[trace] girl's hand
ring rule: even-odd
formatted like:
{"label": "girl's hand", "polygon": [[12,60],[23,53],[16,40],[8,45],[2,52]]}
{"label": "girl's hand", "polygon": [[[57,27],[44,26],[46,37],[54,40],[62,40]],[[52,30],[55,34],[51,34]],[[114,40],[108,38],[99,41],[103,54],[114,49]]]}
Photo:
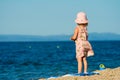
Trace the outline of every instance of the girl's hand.
{"label": "girl's hand", "polygon": [[75,41],[76,39],[76,37],[75,39],[73,35],[71,38],[71,40]]}

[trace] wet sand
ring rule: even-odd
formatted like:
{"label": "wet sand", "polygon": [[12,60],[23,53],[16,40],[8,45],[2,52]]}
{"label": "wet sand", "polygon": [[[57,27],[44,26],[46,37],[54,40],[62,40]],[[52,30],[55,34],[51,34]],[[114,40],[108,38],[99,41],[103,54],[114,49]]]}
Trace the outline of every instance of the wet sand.
{"label": "wet sand", "polygon": [[[51,80],[120,80],[120,67],[112,69],[108,68],[104,70],[97,70],[94,72],[99,72],[99,75],[83,76],[70,76],[64,77],[60,77],[53,79],[48,79]],[[47,80],[44,78],[40,78],[42,79],[38,79],[41,80]]]}

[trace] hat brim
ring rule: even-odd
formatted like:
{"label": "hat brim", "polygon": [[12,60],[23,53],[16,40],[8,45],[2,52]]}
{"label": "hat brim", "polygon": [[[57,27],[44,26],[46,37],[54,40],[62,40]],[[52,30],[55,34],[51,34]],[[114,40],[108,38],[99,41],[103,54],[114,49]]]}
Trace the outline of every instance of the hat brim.
{"label": "hat brim", "polygon": [[88,23],[88,20],[81,20],[77,19],[76,18],[75,23],[82,24]]}

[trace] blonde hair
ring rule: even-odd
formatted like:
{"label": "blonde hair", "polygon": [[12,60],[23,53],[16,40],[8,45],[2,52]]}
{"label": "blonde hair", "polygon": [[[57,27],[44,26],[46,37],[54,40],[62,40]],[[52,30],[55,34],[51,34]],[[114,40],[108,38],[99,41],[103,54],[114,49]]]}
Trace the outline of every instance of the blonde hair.
{"label": "blonde hair", "polygon": [[79,24],[77,23],[78,26],[83,25],[84,26],[88,26],[88,23]]}

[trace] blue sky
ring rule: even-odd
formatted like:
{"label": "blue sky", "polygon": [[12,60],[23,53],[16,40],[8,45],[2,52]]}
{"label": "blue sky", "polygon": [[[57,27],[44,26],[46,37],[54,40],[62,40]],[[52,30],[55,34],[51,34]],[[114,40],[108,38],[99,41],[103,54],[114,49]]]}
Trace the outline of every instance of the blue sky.
{"label": "blue sky", "polygon": [[64,34],[66,35],[73,34],[73,31],[76,25],[74,21],[78,12],[83,11],[87,13],[88,18],[89,22],[88,31],[89,33],[94,32],[102,33],[103,32],[108,32],[120,34],[120,4],[120,0],[0,0],[0,34],[13,34],[32,35],[59,35]]}

